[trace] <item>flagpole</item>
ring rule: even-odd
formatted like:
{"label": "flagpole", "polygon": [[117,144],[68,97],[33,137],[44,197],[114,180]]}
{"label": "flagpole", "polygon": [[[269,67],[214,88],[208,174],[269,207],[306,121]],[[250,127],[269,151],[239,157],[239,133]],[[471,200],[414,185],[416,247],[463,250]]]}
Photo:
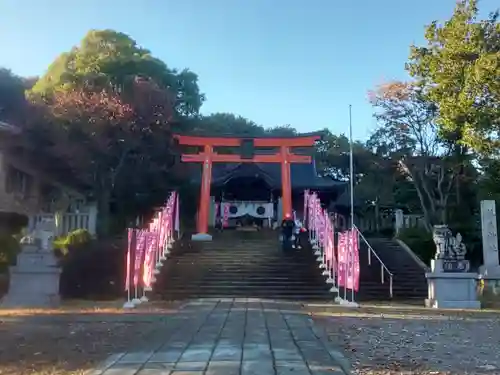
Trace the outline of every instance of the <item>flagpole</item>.
{"label": "flagpole", "polygon": [[[353,155],[353,150],[352,127],[352,105],[349,105],[349,133],[350,155],[349,161],[350,169],[350,206],[351,228],[351,236],[353,236],[354,230],[354,178]],[[350,250],[349,255],[351,258],[352,269],[351,275],[353,279],[352,281],[351,298],[351,302],[355,302],[354,299],[354,252],[353,243],[350,243]],[[350,242],[354,242],[352,237]]]}

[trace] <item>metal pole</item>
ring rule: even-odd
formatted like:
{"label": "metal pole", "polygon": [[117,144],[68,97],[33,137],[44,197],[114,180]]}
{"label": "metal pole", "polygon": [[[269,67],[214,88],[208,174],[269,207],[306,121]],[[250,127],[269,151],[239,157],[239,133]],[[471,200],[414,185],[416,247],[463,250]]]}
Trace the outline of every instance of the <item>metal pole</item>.
{"label": "metal pole", "polygon": [[[351,227],[351,235],[355,234],[354,233],[354,181],[353,158],[353,151],[352,128],[352,105],[349,105],[349,132],[350,154],[350,158],[349,162],[350,166],[350,191]],[[353,278],[351,293],[351,301],[354,302],[354,268],[355,266],[353,260],[354,260],[353,253],[354,249],[352,248],[349,254],[351,258],[351,262],[352,266],[351,274]],[[350,245],[353,247],[353,244]]]}

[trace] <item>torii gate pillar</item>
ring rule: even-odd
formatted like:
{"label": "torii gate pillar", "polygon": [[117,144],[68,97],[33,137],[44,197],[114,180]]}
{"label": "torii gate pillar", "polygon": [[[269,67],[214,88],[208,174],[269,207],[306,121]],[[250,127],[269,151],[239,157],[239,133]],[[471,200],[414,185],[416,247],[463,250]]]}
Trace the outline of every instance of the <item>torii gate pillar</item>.
{"label": "torii gate pillar", "polygon": [[[202,175],[200,193],[200,199],[197,220],[197,234],[193,236],[193,240],[211,240],[208,230],[208,223],[212,169],[212,163],[216,162],[231,163],[279,163],[281,167],[282,199],[283,207],[283,217],[292,213],[291,178],[290,163],[312,163],[312,156],[293,154],[292,147],[312,147],[321,136],[316,135],[285,138],[223,138],[188,136],[176,135],[179,145],[203,147],[203,151],[196,154],[182,154],[181,162],[202,162]],[[231,147],[242,147],[239,155],[218,154],[213,148],[222,146]],[[274,154],[253,154],[253,147],[275,148],[279,151]],[[251,155],[243,151],[243,145],[247,146],[251,142]]]}

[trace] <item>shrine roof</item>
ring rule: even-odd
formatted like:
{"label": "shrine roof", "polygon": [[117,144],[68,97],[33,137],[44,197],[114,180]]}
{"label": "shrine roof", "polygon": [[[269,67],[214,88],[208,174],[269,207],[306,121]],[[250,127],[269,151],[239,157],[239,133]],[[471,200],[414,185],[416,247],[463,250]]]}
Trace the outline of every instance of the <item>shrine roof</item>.
{"label": "shrine roof", "polygon": [[[278,163],[217,163],[212,166],[212,185],[217,186],[224,186],[229,180],[240,177],[251,177],[262,178],[271,188],[276,189],[281,188],[281,165]],[[291,180],[293,189],[315,189],[336,190],[346,185],[346,182],[337,181],[330,178],[317,176],[314,162],[310,164],[291,164]],[[201,168],[199,165],[194,174],[193,182],[200,183],[201,177]]]}

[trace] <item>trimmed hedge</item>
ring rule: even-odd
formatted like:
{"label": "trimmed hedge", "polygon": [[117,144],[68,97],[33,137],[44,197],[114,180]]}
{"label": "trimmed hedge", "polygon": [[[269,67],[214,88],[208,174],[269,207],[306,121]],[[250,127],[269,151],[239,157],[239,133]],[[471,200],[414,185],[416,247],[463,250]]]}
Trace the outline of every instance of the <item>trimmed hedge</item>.
{"label": "trimmed hedge", "polygon": [[68,252],[61,259],[62,271],[60,283],[60,293],[63,298],[100,300],[123,297],[125,268],[126,239],[122,238],[112,238],[104,240],[93,240],[83,243],[68,245]]}

